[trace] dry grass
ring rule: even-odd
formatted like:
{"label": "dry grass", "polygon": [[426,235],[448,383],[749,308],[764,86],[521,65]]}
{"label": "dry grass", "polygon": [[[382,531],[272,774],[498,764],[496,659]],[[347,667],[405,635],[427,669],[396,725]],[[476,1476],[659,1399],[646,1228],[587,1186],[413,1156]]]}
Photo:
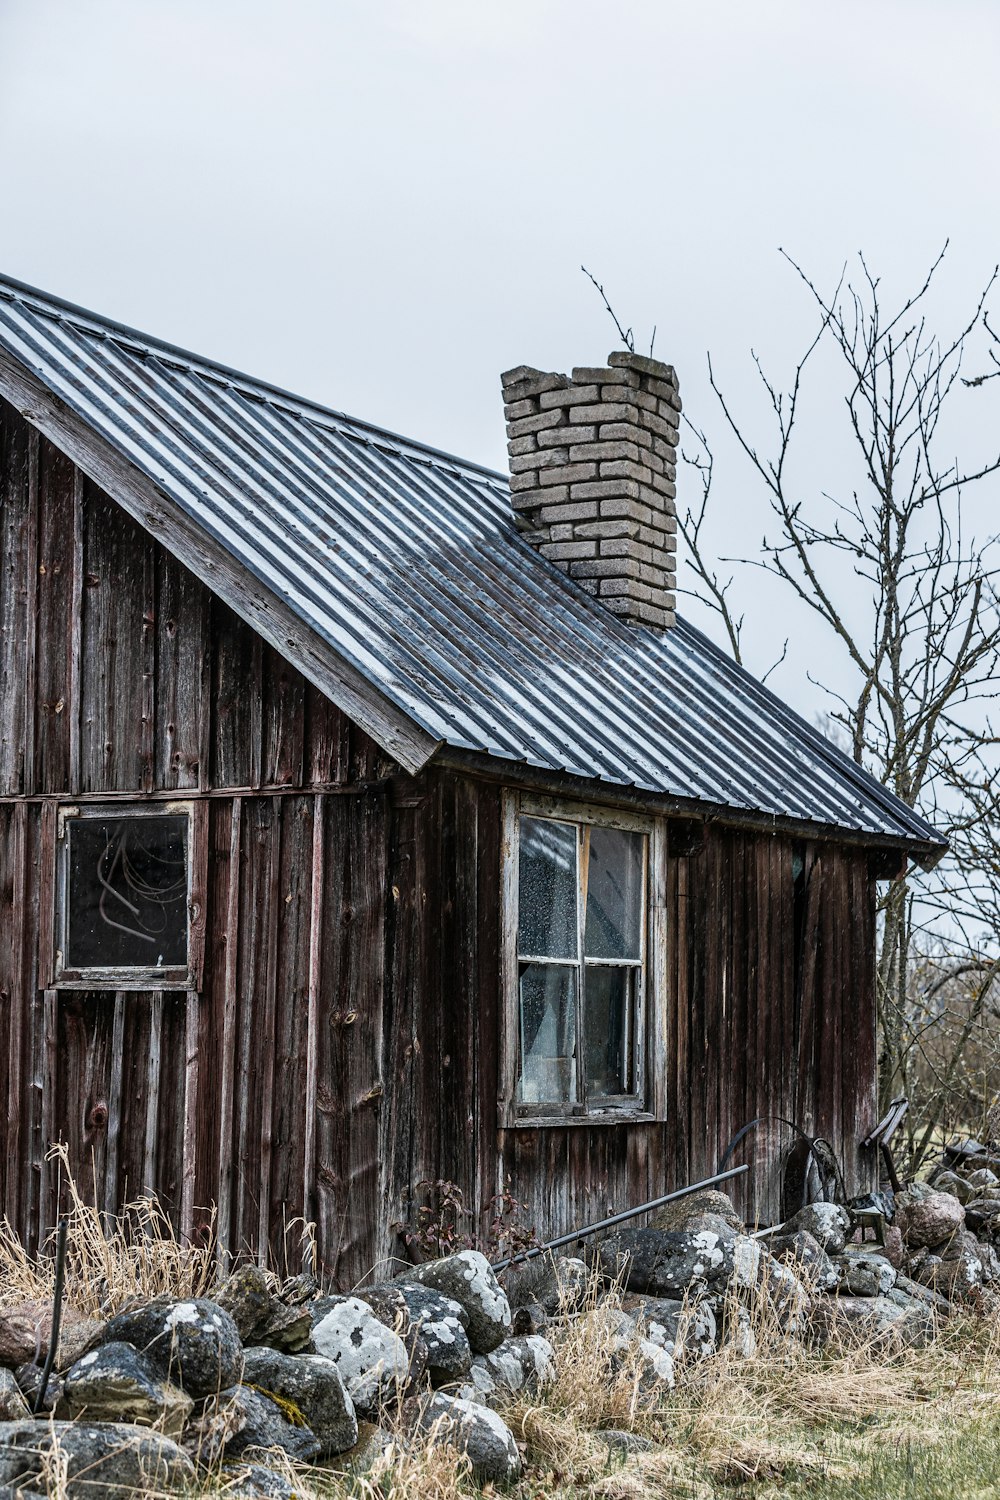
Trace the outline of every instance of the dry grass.
{"label": "dry grass", "polygon": [[[787,1314],[763,1288],[729,1307],[725,1324],[741,1331],[707,1361],[688,1355],[678,1362],[676,1388],[650,1387],[636,1339],[622,1348],[618,1290],[599,1298],[596,1281],[581,1313],[566,1310],[550,1332],[556,1350],[555,1379],[545,1391],[511,1400],[502,1412],[521,1446],[526,1470],[508,1500],[718,1500],[886,1500],[965,1500],[999,1493],[994,1476],[1000,1466],[1000,1318],[952,1317],[929,1348],[888,1353],[873,1340],[843,1339],[820,1351],[806,1346],[786,1330]],[[70,1217],[67,1301],[85,1313],[105,1315],[161,1292],[190,1297],[209,1290],[214,1269],[211,1251],[181,1246],[154,1200],[139,1200],[111,1223],[87,1205],[66,1172]],[[431,1434],[411,1444],[400,1430],[393,1445],[365,1475],[304,1468],[275,1457],[269,1464],[287,1477],[303,1500],[468,1500],[484,1493],[473,1483],[468,1462]],[[52,1261],[30,1259],[6,1226],[0,1226],[0,1301],[52,1296]],[[56,1500],[67,1495],[66,1457],[55,1447],[38,1488]],[[191,1493],[224,1495],[235,1481],[216,1464]],[[636,1436],[642,1451],[621,1452],[602,1437],[611,1428]]]}
{"label": "dry grass", "polygon": [[[168,1217],[154,1197],[143,1197],[126,1206],[121,1216],[110,1218],[85,1202],[69,1170],[66,1147],[58,1145],[49,1153],[49,1160],[56,1163],[69,1202],[65,1299],[82,1314],[106,1317],[139,1300],[163,1294],[184,1297],[204,1295],[214,1275],[214,1246],[188,1247],[179,1242]],[[53,1296],[54,1264],[50,1255],[30,1258],[6,1220],[0,1222],[0,1301],[9,1302],[22,1298],[49,1300]]]}

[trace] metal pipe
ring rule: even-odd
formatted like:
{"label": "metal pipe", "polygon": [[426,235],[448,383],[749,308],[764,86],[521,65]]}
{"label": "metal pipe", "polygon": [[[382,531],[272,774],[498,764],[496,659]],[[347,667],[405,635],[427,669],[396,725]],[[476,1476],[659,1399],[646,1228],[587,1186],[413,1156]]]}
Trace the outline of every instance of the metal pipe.
{"label": "metal pipe", "polygon": [[66,1247],[69,1221],[67,1216],[63,1215],[58,1224],[55,1263],[55,1270],[52,1319],[48,1350],[41,1374],[39,1387],[32,1408],[33,1415],[38,1415],[43,1407],[52,1370],[56,1358],[60,1332],[65,1276]]}
{"label": "metal pipe", "polygon": [[496,1272],[500,1272],[513,1265],[549,1252],[563,1246],[589,1237],[596,1233],[624,1222],[702,1189],[743,1174],[749,1170],[748,1164],[744,1164],[674,1191],[637,1207],[609,1217],[594,1224],[556,1238],[547,1243],[494,1263],[491,1268]]}

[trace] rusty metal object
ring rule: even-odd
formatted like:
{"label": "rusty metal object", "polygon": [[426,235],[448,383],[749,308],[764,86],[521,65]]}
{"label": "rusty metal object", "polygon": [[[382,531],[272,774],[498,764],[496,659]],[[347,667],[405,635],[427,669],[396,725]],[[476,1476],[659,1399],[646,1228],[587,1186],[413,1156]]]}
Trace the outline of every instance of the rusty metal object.
{"label": "rusty metal object", "polygon": [[561,1247],[590,1237],[599,1232],[630,1220],[697,1191],[746,1173],[750,1169],[745,1164],[691,1184],[638,1206],[558,1237],[544,1244],[492,1264],[492,1270],[498,1272]]}

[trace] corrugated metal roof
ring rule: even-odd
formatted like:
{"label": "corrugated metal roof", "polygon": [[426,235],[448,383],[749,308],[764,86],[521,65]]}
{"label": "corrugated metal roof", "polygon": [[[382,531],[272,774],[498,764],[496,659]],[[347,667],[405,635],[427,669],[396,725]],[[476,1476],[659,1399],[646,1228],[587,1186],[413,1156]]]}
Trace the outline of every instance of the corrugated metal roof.
{"label": "corrugated metal roof", "polygon": [[12,282],[0,280],[0,345],[307,623],[337,657],[350,663],[407,717],[447,747],[622,786],[932,847],[942,843],[934,831],[685,621],[663,634],[624,625],[534,550],[514,529],[505,477],[318,406]]}

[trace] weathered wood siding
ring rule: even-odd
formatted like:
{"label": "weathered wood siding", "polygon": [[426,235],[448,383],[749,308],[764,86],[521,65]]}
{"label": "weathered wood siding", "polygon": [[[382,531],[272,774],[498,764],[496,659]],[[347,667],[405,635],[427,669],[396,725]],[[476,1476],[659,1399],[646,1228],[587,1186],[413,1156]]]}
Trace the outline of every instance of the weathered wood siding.
{"label": "weathered wood siding", "polygon": [[[542,1232],[554,1233],[712,1171],[731,1134],[754,1115],[787,1116],[835,1143],[852,1189],[865,1180],[854,1143],[874,1119],[873,887],[864,853],[826,843],[802,846],[805,868],[797,900],[789,839],[710,826],[700,853],[668,859],[669,1047],[655,1060],[665,1105],[662,1122],[498,1131],[501,787],[436,769],[412,779],[15,414],[0,402],[0,1084],[8,1101],[0,1154],[0,1207],[32,1244],[53,1224],[61,1185],[45,1151],[62,1138],[84,1192],[106,1210],[154,1188],[185,1235],[204,1233],[212,1211],[225,1248],[300,1266],[302,1219],[316,1222],[323,1269],[348,1286],[397,1249],[395,1226],[412,1218],[422,1179],[454,1179],[479,1217],[508,1173]],[[65,798],[180,796],[193,799],[198,980],[192,992],[56,992],[51,984],[54,811]],[[756,1163],[747,1209],[766,1218],[777,1211],[779,1163],[789,1135],[775,1125],[752,1136],[736,1157]]]}

